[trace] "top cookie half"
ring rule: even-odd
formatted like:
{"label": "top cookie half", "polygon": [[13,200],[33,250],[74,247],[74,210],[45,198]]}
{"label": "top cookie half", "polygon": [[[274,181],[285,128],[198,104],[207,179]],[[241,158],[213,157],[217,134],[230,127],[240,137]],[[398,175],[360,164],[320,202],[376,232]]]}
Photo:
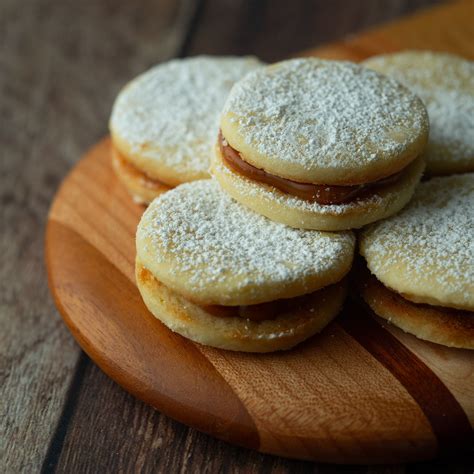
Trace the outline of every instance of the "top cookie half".
{"label": "top cookie half", "polygon": [[138,261],[157,279],[174,291],[199,304],[214,304],[230,306],[251,305],[308,294],[341,280],[351,267],[355,238],[351,232],[331,233],[295,229],[272,221],[240,205],[221,190],[214,180],[203,180],[181,185],[155,199],[143,215],[137,229],[136,244]]}
{"label": "top cookie half", "polygon": [[442,175],[474,171],[474,62],[451,54],[426,51],[406,51],[399,53],[376,56],[365,61],[364,65],[392,77],[407,86],[423,100],[427,108],[430,120],[430,136],[425,156],[427,172],[432,175]]}
{"label": "top cookie half", "polygon": [[421,154],[427,142],[429,127],[426,109],[418,97],[396,81],[352,63],[309,58],[286,61],[254,71],[234,85],[226,102],[221,120],[221,130],[225,139],[247,162],[272,174],[300,182],[339,185],[349,185],[366,183],[384,178],[400,171]]}
{"label": "top cookie half", "polygon": [[254,57],[221,57],[199,56],[188,59],[180,59],[161,64],[142,74],[125,86],[115,101],[110,121],[110,129],[114,146],[130,163],[150,177],[171,186],[208,176],[210,150],[217,134],[219,115],[230,90],[234,83],[248,73],[262,64]]}

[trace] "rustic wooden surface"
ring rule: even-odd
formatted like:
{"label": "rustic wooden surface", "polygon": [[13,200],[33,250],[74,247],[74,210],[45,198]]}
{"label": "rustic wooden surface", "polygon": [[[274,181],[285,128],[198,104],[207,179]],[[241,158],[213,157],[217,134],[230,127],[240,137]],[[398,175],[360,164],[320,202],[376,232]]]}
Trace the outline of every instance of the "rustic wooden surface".
{"label": "rustic wooden surface", "polygon": [[[250,2],[186,1],[125,1],[80,2],[52,0],[1,0],[0,5],[0,134],[1,150],[0,169],[1,237],[0,320],[0,469],[4,472],[35,472],[41,469],[65,472],[93,472],[101,466],[112,472],[122,465],[124,471],[195,470],[211,472],[232,470],[282,472],[294,471],[340,472],[340,468],[284,460],[232,447],[175,423],[134,399],[105,377],[79,350],[58,317],[48,293],[42,255],[44,225],[50,201],[61,179],[89,145],[105,134],[110,106],[119,87],[131,77],[154,63],[174,56],[204,52],[229,54],[254,53],[266,60],[274,60],[432,3],[428,0],[420,1],[291,2],[293,9],[285,11],[286,1],[274,1],[250,8]],[[439,462],[419,465],[373,468],[343,468],[348,472],[420,472],[428,466],[432,472],[444,472],[446,464]],[[459,460],[449,466],[451,472],[472,472],[467,460]]]}

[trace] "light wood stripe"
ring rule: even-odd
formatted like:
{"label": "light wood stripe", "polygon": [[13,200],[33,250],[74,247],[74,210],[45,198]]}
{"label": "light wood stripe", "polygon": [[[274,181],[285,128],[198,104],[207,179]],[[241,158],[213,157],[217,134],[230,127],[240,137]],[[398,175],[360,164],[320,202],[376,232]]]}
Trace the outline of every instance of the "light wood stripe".
{"label": "light wood stripe", "polygon": [[361,302],[353,299],[350,303],[350,309],[346,309],[341,316],[339,321],[343,328],[353,337],[385,367],[397,378],[416,401],[431,424],[434,433],[438,441],[438,454],[447,455],[464,450],[474,450],[474,434],[467,416],[460,404],[443,383],[425,363],[387,331],[376,322],[374,314],[368,306]]}

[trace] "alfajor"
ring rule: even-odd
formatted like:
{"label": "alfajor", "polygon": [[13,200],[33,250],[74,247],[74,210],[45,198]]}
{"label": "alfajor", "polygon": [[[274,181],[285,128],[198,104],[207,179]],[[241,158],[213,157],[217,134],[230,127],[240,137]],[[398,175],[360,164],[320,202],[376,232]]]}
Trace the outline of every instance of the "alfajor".
{"label": "alfajor", "polygon": [[357,228],[397,212],[409,201],[424,169],[422,155],[428,136],[429,126],[426,110],[421,100],[402,85],[380,74],[352,63],[309,58],[285,61],[254,71],[234,85],[226,102],[221,119],[221,128],[211,169],[223,188],[238,201],[273,220],[298,228],[325,230],[339,230]]}
{"label": "alfajor", "polygon": [[112,140],[112,158],[114,169],[119,179],[137,201],[148,203],[156,196],[181,183],[208,177],[209,156],[218,128],[218,117],[233,83],[262,64],[254,57],[221,57],[199,56],[194,58],[173,60],[156,66],[128,83],[119,94],[114,104],[109,124]]}
{"label": "alfajor", "polygon": [[360,253],[365,257],[368,268],[373,276],[362,277],[361,292],[363,297],[376,314],[417,337],[448,346],[474,349],[474,173],[435,178],[419,185],[411,202],[401,213],[386,220],[374,224],[363,230],[360,239]]}
{"label": "alfajor", "polygon": [[136,242],[136,280],[143,299],[150,311],[170,329],[197,342],[225,349],[252,352],[265,352],[288,349],[318,332],[330,322],[341,309],[346,293],[343,279],[352,265],[355,237],[351,232],[329,233],[296,229],[274,222],[242,206],[221,190],[215,180],[203,180],[181,185],[155,199],[144,213],[137,229]]}
{"label": "alfajor", "polygon": [[474,171],[474,62],[451,54],[425,51],[407,51],[399,53],[370,57],[363,65],[397,79],[418,95],[426,105],[430,121],[430,136],[425,155],[427,175],[444,175]]}

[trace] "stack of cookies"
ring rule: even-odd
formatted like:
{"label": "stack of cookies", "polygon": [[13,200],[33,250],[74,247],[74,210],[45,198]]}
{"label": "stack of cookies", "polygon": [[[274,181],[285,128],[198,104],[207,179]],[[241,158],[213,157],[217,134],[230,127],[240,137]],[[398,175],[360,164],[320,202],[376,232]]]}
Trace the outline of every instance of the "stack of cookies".
{"label": "stack of cookies", "polygon": [[[222,58],[200,57],[161,64],[130,83],[118,96],[110,122],[114,170],[135,200],[149,204],[137,229],[136,283],[149,310],[172,330],[199,343],[230,350],[260,352],[289,349],[323,329],[339,313],[349,290],[359,293],[376,314],[420,338],[455,347],[474,348],[474,173],[437,178],[419,184],[427,161],[430,175],[474,171],[474,112],[473,63],[452,56],[429,53],[403,53],[400,59],[387,57],[373,58],[365,67],[347,62],[300,58],[266,66],[253,58]],[[446,92],[432,92],[428,76],[437,77],[438,60],[447,64]],[[360,229],[360,252],[368,262],[355,265],[350,278],[356,244],[355,229]],[[444,96],[462,97],[459,115]],[[443,127],[443,106],[451,116],[448,126]],[[431,136],[428,114],[437,132]],[[466,120],[461,131],[452,124]],[[410,54],[426,59],[409,62]]]}

